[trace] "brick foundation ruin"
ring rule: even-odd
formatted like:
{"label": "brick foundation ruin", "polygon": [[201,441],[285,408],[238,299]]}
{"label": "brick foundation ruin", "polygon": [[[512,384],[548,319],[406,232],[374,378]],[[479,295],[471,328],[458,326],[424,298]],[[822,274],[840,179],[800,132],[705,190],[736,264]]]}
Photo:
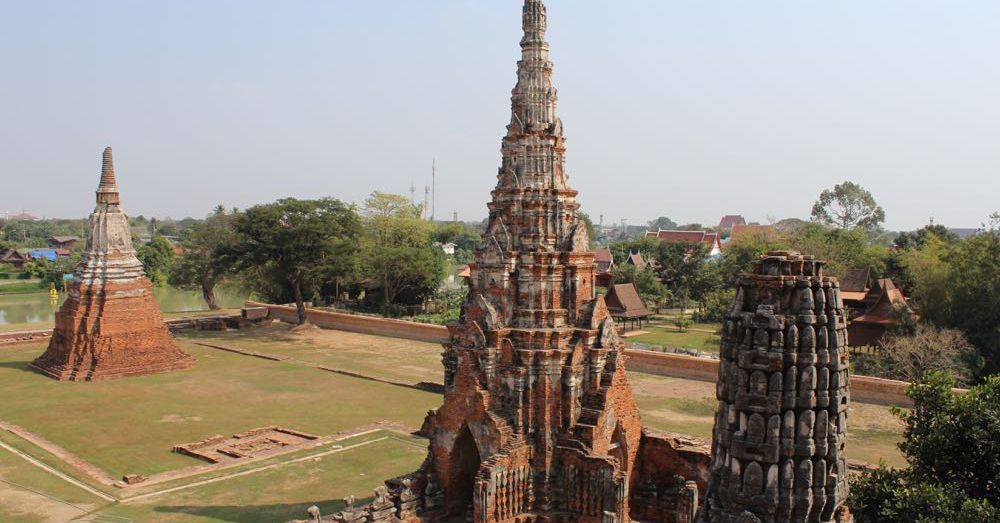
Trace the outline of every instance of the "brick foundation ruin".
{"label": "brick foundation ruin", "polygon": [[133,246],[127,216],[123,213],[113,167],[111,147],[104,150],[102,174],[97,192],[97,206],[90,218],[86,248],[69,290],[69,296],[56,315],[55,328],[47,350],[31,364],[31,368],[55,379],[77,381],[106,379],[153,374],[192,367],[196,360],[177,348],[164,322],[163,316],[153,296],[151,283],[145,276]]}

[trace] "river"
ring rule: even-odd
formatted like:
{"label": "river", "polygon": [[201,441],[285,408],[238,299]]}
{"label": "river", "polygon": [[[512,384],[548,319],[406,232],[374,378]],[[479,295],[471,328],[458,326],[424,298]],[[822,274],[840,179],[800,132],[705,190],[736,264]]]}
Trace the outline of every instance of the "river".
{"label": "river", "polygon": [[[5,330],[9,330],[18,325],[23,325],[27,328],[41,328],[54,322],[55,313],[67,296],[62,292],[54,303],[46,292],[24,294],[0,294],[0,326],[6,326]],[[154,296],[162,311],[167,314],[208,310],[200,291],[186,291],[168,287],[159,287],[154,289]],[[238,291],[227,289],[217,289],[217,297],[219,305],[225,308],[238,308],[244,303],[246,296]]]}

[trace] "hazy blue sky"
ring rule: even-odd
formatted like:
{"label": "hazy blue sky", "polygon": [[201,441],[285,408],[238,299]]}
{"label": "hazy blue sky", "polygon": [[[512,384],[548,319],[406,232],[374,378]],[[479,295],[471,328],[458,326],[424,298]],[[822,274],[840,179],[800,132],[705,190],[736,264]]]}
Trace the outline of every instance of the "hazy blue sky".
{"label": "hazy blue sky", "polygon": [[[429,182],[431,159],[438,159],[437,216],[482,219],[499,162],[499,141],[507,122],[520,34],[520,0],[134,1],[0,1],[0,210],[63,217],[84,216],[92,209],[102,147],[113,145],[126,210],[134,215],[201,216],[217,203],[242,207],[286,196],[330,196],[357,202],[374,189],[407,194],[412,179],[420,187]],[[934,219],[953,226],[976,226],[1000,206],[1000,3],[995,0],[616,0],[549,0],[550,36],[568,139],[570,178],[586,211],[609,222],[627,218],[633,225],[663,214],[680,221],[715,224],[723,213],[741,213],[752,219],[806,217],[820,190],[849,178],[869,188],[885,207],[889,229],[916,228]]]}

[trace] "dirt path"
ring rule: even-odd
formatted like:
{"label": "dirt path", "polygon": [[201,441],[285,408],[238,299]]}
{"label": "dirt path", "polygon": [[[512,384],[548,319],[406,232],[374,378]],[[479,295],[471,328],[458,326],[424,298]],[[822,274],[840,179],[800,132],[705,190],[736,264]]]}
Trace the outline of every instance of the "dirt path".
{"label": "dirt path", "polygon": [[117,501],[114,497],[91,487],[57,470],[14,448],[0,441],[0,447],[14,454],[35,466],[49,473],[94,495],[104,500],[112,502]]}

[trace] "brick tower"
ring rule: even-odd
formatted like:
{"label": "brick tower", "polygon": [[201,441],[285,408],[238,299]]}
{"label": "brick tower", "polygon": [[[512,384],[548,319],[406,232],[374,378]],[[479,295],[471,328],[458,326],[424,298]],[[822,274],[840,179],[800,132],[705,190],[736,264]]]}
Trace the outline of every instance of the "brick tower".
{"label": "brick tower", "polygon": [[552,65],[546,40],[547,14],[542,0],[524,0],[522,58],[518,63],[517,82],[512,94],[512,114],[502,145],[502,160],[489,208],[488,229],[471,265],[469,296],[459,322],[449,325],[450,337],[443,354],[445,394],[443,406],[429,414],[422,430],[430,439],[428,457],[419,471],[390,481],[376,492],[376,502],[360,508],[349,502],[347,510],[324,519],[314,509],[312,521],[531,523],[625,523],[636,519],[673,523],[692,523],[697,506],[698,485],[680,476],[690,473],[707,482],[708,452],[682,448],[676,440],[645,432],[626,376],[624,345],[602,297],[595,295],[595,267],[586,225],[578,217],[577,193],[567,183],[563,126],[556,113],[557,92],[552,83]]}
{"label": "brick tower", "polygon": [[848,492],[845,436],[849,398],[849,381],[846,319],[837,280],[823,276],[823,262],[791,252],[773,252],[760,259],[752,273],[740,275],[736,300],[723,325],[720,372],[717,392],[719,404],[713,435],[711,476],[707,499],[700,521],[707,523],[792,523],[850,521],[849,511],[844,507]]}
{"label": "brick tower", "polygon": [[57,313],[54,332],[47,351],[29,366],[54,379],[76,381],[105,379],[152,374],[191,367],[195,360],[177,348],[164,323],[162,314],[152,295],[152,285],[145,276],[133,246],[127,217],[122,211],[113,165],[112,151],[109,146],[103,153],[103,167],[97,194],[97,205],[90,218],[85,252],[75,272],[68,298]]}

